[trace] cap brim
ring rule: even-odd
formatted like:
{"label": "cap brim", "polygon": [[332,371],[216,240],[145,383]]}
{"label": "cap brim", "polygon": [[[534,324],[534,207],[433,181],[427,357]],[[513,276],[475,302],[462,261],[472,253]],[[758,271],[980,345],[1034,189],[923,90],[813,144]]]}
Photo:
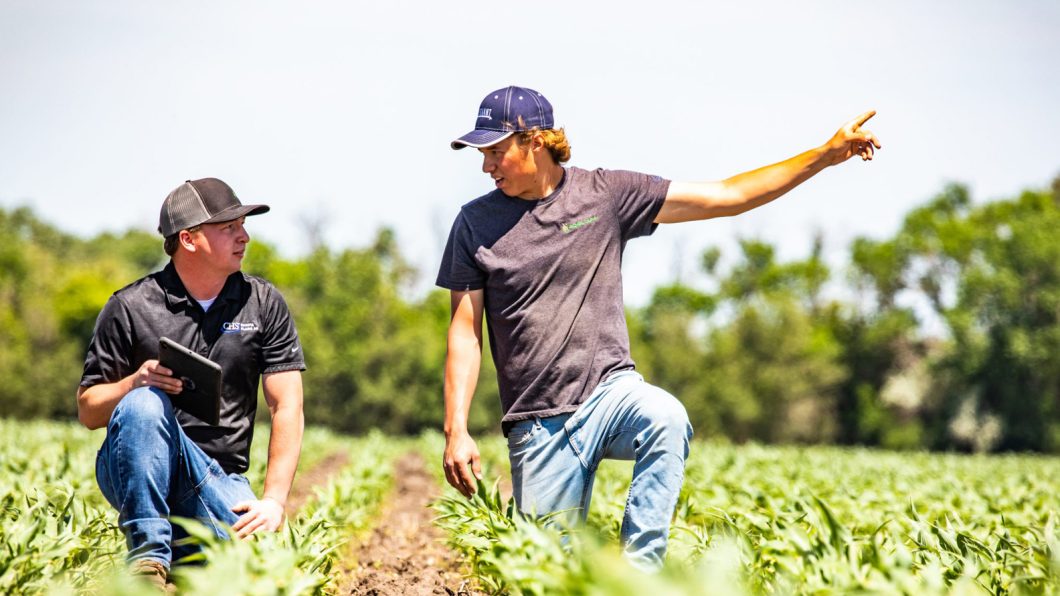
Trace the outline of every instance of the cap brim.
{"label": "cap brim", "polygon": [[466,147],[481,148],[491,146],[505,139],[514,134],[514,131],[506,131],[480,130],[476,129],[451,142],[451,149],[458,150]]}
{"label": "cap brim", "polygon": [[265,213],[271,210],[269,206],[261,204],[255,205],[239,205],[231,207],[220,212],[202,223],[204,224],[211,223],[220,223],[235,220],[245,216],[257,215]]}

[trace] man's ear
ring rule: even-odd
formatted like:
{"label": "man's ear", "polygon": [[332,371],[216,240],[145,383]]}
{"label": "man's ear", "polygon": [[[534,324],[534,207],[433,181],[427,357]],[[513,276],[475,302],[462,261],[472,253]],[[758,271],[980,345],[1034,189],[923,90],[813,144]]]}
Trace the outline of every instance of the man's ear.
{"label": "man's ear", "polygon": [[185,249],[191,252],[195,252],[196,248],[193,241],[193,237],[191,232],[187,230],[183,230],[179,232],[178,237],[179,244]]}
{"label": "man's ear", "polygon": [[537,151],[543,149],[545,145],[543,138],[540,132],[536,132],[531,136],[530,145],[530,151]]}

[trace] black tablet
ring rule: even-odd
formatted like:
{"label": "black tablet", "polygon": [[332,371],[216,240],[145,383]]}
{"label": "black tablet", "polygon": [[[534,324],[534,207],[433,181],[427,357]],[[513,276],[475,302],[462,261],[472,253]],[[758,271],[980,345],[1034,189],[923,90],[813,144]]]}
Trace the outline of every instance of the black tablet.
{"label": "black tablet", "polygon": [[219,424],[222,370],[220,365],[163,336],[159,342],[159,361],[161,365],[173,371],[173,376],[179,378],[184,385],[180,394],[169,396],[174,406],[212,425]]}

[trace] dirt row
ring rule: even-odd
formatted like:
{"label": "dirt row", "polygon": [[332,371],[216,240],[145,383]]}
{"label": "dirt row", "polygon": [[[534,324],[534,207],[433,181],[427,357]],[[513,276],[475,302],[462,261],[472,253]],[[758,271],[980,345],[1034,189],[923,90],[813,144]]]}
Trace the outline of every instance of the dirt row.
{"label": "dirt row", "polygon": [[[409,452],[395,462],[393,492],[386,500],[378,524],[365,541],[353,544],[339,563],[336,594],[379,595],[474,595],[481,594],[464,576],[465,571],[458,555],[446,547],[440,531],[432,523],[433,511],[428,505],[440,495],[440,490],[419,453]],[[334,454],[297,479],[288,502],[288,514],[293,514],[312,494],[313,487],[323,484],[348,462],[346,454]]]}

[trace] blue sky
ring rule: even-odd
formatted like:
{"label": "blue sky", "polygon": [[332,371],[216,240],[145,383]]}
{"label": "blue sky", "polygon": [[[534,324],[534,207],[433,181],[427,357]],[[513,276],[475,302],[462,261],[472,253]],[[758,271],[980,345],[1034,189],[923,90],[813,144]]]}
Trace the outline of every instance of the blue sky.
{"label": "blue sky", "polygon": [[4,0],[0,10],[0,206],[30,205],[46,220],[79,235],[133,227],[155,229],[159,204],[169,191],[187,178],[217,176],[229,182],[245,202],[267,202],[274,210],[251,221],[249,230],[294,258],[307,248],[306,222],[320,223],[331,247],[364,246],[383,224],[395,228],[405,253],[422,272],[419,290],[430,286],[449,225],[461,204],[491,189],[475,151],[450,151],[447,142],[471,128],[481,96],[508,83],[532,87],[549,97],[574,146],[572,165],[642,170],[674,179],[716,179],[775,162],[825,141],[842,122],[871,107],[880,113],[868,124],[885,145],[871,164],[855,160],[820,175],[775,203],[736,218],[662,227],[654,236],[629,244],[625,268],[627,301],[641,305],[655,286],[679,276],[695,284],[699,252],[713,244],[731,252],[738,237],[757,237],[776,243],[786,259],[806,255],[814,231],[823,231],[830,260],[839,264],[855,236],[883,237],[894,232],[905,212],[951,181],[967,182],[978,201],[1009,196],[1028,186],[1045,187],[1060,171],[1060,75],[1060,3],[1053,1],[989,2],[564,2],[508,3],[400,1],[386,2],[71,2]]}

